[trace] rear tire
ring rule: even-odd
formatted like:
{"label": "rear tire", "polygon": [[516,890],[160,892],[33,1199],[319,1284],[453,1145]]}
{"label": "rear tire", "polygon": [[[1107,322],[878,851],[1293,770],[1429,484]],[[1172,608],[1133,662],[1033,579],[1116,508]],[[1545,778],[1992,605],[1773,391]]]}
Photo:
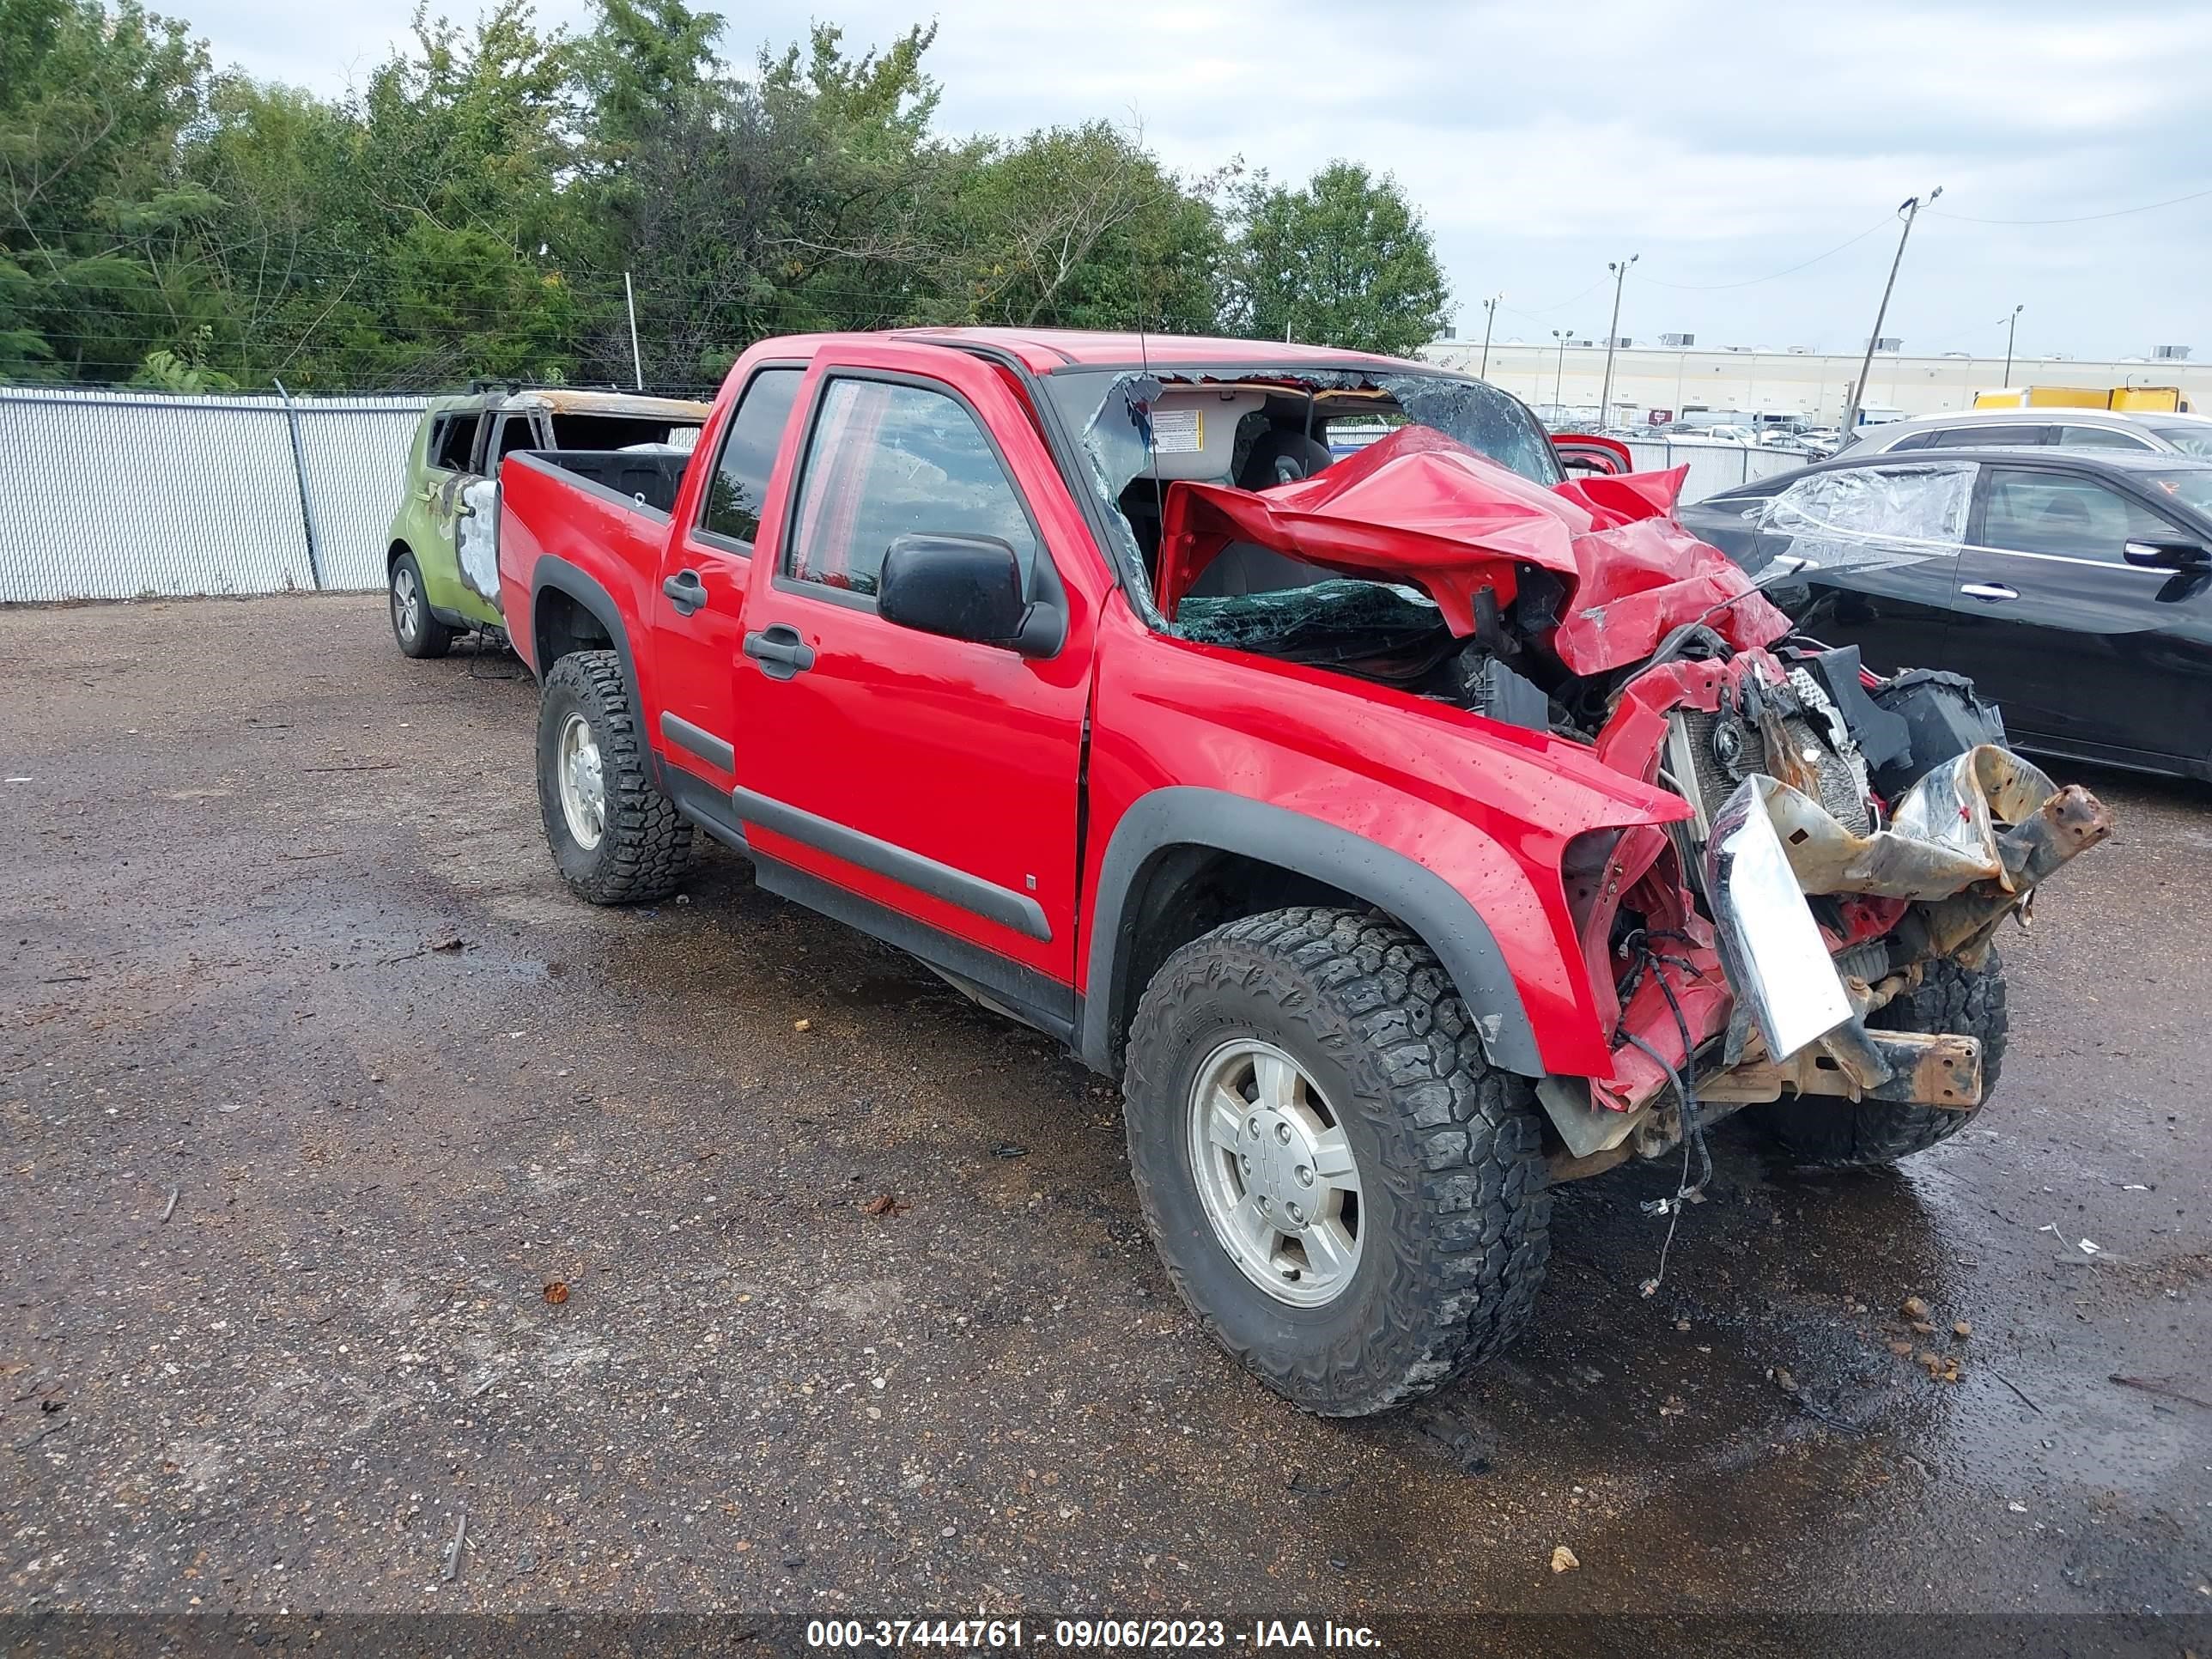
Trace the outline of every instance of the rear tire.
{"label": "rear tire", "polygon": [[538,753],[538,790],[546,837],[557,870],[572,890],[591,902],[605,905],[654,901],[673,892],[692,859],[693,827],[652,781],[648,757],[617,654],[605,650],[574,653],[560,658],[545,675],[541,700]]}
{"label": "rear tire", "polygon": [[1969,969],[1948,960],[1929,963],[1917,988],[1879,1009],[1867,1022],[1874,1029],[1973,1036],[1982,1042],[1982,1102],[1969,1111],[1820,1096],[1787,1097],[1764,1108],[1765,1122],[1772,1138],[1791,1161],[1822,1168],[1840,1169],[1887,1164],[1950,1139],[1985,1108],[2000,1073],[2008,1036],[2007,992],[2002,962],[1993,950],[1981,969]]}
{"label": "rear tire", "polygon": [[1537,1109],[1528,1080],[1488,1066],[1466,1010],[1435,957],[1413,936],[1379,915],[1303,907],[1254,915],[1218,928],[1172,954],[1145,991],[1131,1028],[1124,1087],[1132,1173],[1148,1226],[1174,1284],[1202,1326],[1255,1375],[1304,1409],[1328,1416],[1357,1416],[1389,1410],[1427,1394],[1505,1346],[1524,1325],[1546,1270],[1551,1200]]}
{"label": "rear tire", "polygon": [[447,655],[455,634],[432,612],[420,569],[412,551],[402,553],[392,564],[388,575],[388,609],[395,638],[404,655],[412,659],[440,658]]}

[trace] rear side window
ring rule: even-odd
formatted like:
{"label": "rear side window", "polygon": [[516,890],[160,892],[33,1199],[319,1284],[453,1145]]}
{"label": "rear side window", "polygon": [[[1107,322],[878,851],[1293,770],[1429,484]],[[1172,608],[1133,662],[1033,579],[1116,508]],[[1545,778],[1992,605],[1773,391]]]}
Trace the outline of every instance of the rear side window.
{"label": "rear side window", "polygon": [[2070,425],[2060,428],[2057,441],[2062,447],[2092,447],[2141,450],[2153,447],[2143,439],[2124,430],[2099,427]]}
{"label": "rear side window", "polygon": [[2051,428],[2045,426],[2028,424],[1990,424],[1933,428],[1891,446],[1891,453],[1910,449],[1948,447],[2035,447],[2048,443]]}
{"label": "rear side window", "polygon": [[786,553],[786,573],[802,580],[872,595],[886,550],[901,536],[923,533],[995,538],[1014,549],[1026,583],[1034,565],[1037,546],[1021,501],[993,447],[965,407],[951,397],[918,386],[849,379],[831,380],[821,398],[805,465],[793,540]]}
{"label": "rear side window", "polygon": [[696,442],[696,425],[665,418],[591,413],[555,413],[550,418],[554,447],[565,450],[607,451],[641,448],[670,449],[688,453]]}
{"label": "rear side window", "polygon": [[494,462],[518,451],[537,447],[535,428],[531,416],[526,413],[516,413],[504,417],[498,427]]}
{"label": "rear side window", "polygon": [[755,374],[744,390],[724,435],[702,514],[701,530],[748,551],[757,538],[762,509],[781,435],[789,418],[804,371],[796,368],[768,368]]}
{"label": "rear side window", "polygon": [[472,412],[449,416],[441,436],[434,438],[435,445],[431,456],[431,465],[448,471],[465,472],[471,470],[481,416]]}

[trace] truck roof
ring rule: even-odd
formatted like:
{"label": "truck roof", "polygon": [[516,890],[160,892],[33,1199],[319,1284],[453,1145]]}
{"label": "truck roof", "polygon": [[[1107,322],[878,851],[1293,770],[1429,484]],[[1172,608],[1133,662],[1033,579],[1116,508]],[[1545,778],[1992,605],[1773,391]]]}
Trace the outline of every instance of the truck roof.
{"label": "truck roof", "polygon": [[702,421],[711,410],[711,404],[609,389],[524,386],[511,392],[497,389],[433,397],[427,406],[433,413],[457,408],[542,409],[552,413],[581,413]]}
{"label": "truck roof", "polygon": [[1343,349],[1258,340],[1147,333],[986,327],[902,329],[878,333],[835,333],[799,337],[808,347],[853,344],[887,338],[921,343],[990,346],[1012,354],[1034,373],[1047,374],[1064,368],[1231,368],[1310,365],[1316,368],[1385,367],[1395,372],[1448,373],[1429,364]]}

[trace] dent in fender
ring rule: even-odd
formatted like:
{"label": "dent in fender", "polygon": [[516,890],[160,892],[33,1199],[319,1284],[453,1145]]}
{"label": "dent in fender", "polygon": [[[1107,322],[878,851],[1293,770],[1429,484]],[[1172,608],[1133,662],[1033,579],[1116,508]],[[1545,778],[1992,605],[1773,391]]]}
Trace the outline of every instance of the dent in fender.
{"label": "dent in fender", "polygon": [[1088,954],[1088,975],[1079,1049],[1084,1062],[1100,1073],[1109,1070],[1115,1023],[1123,1018],[1143,988],[1116,986],[1115,975],[1127,961],[1136,919],[1128,898],[1152,855],[1177,845],[1196,845],[1258,859],[1347,891],[1398,918],[1435,952],[1455,983],[1493,1065],[1531,1077],[1544,1074],[1530,1019],[1493,933],[1473,905],[1442,878],[1402,854],[1343,829],[1264,802],[1200,787],[1169,787],[1145,794],[1123,814],[1114,830],[1101,866]]}

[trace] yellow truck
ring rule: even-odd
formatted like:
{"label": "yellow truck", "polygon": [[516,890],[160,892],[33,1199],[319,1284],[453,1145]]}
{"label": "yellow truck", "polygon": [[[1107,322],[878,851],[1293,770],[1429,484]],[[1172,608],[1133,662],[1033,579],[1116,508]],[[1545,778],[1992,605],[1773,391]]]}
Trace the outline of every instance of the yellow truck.
{"label": "yellow truck", "polygon": [[2191,404],[2177,386],[2129,386],[2106,388],[2033,386],[1977,393],[1975,408],[2089,408],[2128,412],[2191,412]]}

